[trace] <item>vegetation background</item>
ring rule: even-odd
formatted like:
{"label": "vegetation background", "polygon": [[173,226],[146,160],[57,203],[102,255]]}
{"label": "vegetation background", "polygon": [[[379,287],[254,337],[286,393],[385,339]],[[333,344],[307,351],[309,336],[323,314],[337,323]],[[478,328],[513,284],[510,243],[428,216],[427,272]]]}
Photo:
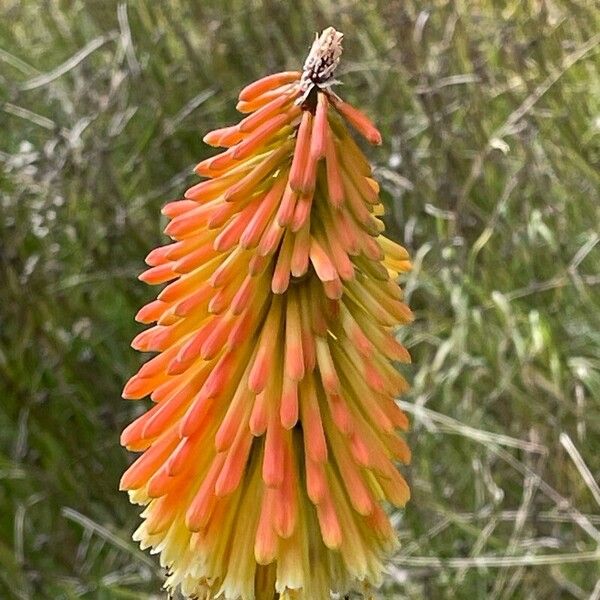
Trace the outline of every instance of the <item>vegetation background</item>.
{"label": "vegetation background", "polygon": [[155,292],[136,280],[146,252],[163,241],[160,207],[195,182],[191,166],[212,152],[200,140],[207,130],[233,122],[236,93],[245,83],[270,72],[301,65],[315,31],[331,24],[347,34],[340,72],[344,96],[375,118],[384,133],[384,146],[369,150],[389,208],[388,229],[412,251],[415,267],[405,286],[418,321],[401,333],[414,358],[412,392],[400,402],[412,415],[413,464],[409,471],[414,498],[404,513],[393,515],[402,544],[380,592],[382,598],[600,599],[600,586],[600,332],[600,11],[596,2],[580,0],[311,0],[144,0],[2,0],[0,10],[0,599],[148,599],[161,597],[157,560],[140,552],[130,540],[139,512],[117,490],[119,477],[131,458],[118,444],[119,432],[143,407],[120,399],[121,387],[143,358],[127,345],[139,329],[132,316]]}

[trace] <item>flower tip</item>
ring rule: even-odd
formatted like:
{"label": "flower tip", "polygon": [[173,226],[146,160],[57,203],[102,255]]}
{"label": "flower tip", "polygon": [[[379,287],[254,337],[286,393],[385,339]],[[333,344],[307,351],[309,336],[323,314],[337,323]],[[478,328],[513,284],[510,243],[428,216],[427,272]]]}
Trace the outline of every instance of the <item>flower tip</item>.
{"label": "flower tip", "polygon": [[119,442],[121,446],[130,450],[130,446],[129,442],[130,440],[130,436],[129,432],[126,431],[128,430],[124,430],[121,435],[119,439]]}
{"label": "flower tip", "polygon": [[276,537],[272,534],[267,536],[263,534],[261,537],[257,536],[254,548],[254,556],[257,563],[264,566],[268,565],[274,561],[276,557],[277,545]]}
{"label": "flower tip", "polygon": [[[129,379],[124,388],[122,392],[122,398],[129,400],[136,400],[140,398],[138,393],[138,389],[140,386],[140,378],[136,375]],[[131,346],[136,349],[133,342],[132,342]]]}
{"label": "flower tip", "polygon": [[287,280],[280,278],[273,278],[271,288],[273,294],[280,295],[284,294],[287,291],[289,283],[289,276]]}
{"label": "flower tip", "polygon": [[223,129],[218,130],[214,130],[207,133],[203,138],[203,142],[213,147],[218,147],[220,139],[224,133]]}

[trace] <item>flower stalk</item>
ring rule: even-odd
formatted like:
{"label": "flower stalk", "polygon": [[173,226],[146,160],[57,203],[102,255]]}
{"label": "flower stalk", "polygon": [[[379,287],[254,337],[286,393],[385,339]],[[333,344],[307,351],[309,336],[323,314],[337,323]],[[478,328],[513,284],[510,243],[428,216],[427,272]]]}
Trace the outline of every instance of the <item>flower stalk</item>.
{"label": "flower stalk", "polygon": [[172,242],[149,253],[141,280],[153,285],[166,284],[155,300],[137,312],[137,320],[150,326],[131,343],[137,350],[156,353],[125,386],[123,397],[135,400],[150,396],[154,405],[125,429],[120,442],[132,451],[143,452],[122,477],[121,486],[135,503],[144,505],[143,522],[133,537],[145,548],[152,548],[170,573],[165,586],[195,598],[317,599],[379,583],[385,560],[398,544],[383,507],[387,502],[402,508],[409,498],[408,486],[394,465],[410,461],[410,451],[398,430],[405,431],[409,421],[393,400],[408,388],[393,362],[410,362],[407,350],[394,338],[394,328],[413,319],[395,279],[411,267],[406,250],[384,236],[379,188],[367,159],[346,129],[346,122],[371,144],[381,144],[381,135],[369,118],[333,93],[333,76],[341,55],[342,34],[329,27],[315,40],[302,72],[290,71],[267,76],[242,89],[237,107],[245,116],[238,124],[208,132],[203,141],[224,151],[198,164],[195,172],[205,179],[162,209],[170,221],[165,230]]}

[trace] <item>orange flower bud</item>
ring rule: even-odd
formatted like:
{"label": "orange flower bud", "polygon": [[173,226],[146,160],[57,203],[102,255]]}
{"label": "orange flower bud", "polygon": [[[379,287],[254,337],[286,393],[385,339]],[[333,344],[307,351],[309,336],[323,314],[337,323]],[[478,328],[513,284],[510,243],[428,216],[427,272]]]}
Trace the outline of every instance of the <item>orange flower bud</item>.
{"label": "orange flower bud", "polygon": [[290,71],[273,74],[264,77],[248,85],[239,93],[239,101],[251,101],[263,94],[285,84],[291,83],[299,80],[301,76],[300,71]]}

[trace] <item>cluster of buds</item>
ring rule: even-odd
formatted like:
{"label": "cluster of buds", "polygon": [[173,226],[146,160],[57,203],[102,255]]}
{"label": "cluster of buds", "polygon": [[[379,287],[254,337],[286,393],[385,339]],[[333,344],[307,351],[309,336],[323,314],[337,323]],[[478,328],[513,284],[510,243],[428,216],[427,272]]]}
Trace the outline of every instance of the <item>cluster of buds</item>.
{"label": "cluster of buds", "polygon": [[143,522],[133,537],[161,555],[161,564],[170,571],[166,586],[190,597],[271,600],[275,598],[315,599],[379,583],[385,560],[397,545],[395,534],[382,505],[404,506],[409,497],[408,486],[394,465],[409,462],[410,452],[398,430],[406,430],[408,421],[393,399],[407,390],[407,383],[392,364],[411,360],[406,350],[394,337],[393,328],[412,319],[395,279],[411,267],[406,250],[384,236],[383,209],[371,167],[346,128],[346,121],[371,144],[381,144],[381,135],[370,120],[331,91],[333,72],[339,61],[342,35],[330,27],[315,41],[303,72],[283,72],[265,77],[241,90],[237,109],[246,115],[238,124],[210,132],[203,140],[226,150],[196,166],[196,173],[206,178],[162,210],[170,220],[165,231],[174,241],[150,252],[142,281],[165,285],[157,299],[140,310],[136,320],[153,326],[139,334],[131,345],[142,352],[157,352],[126,385],[123,397],[136,400],[150,395],[155,405],[125,429],[121,442],[130,450],[143,452],[120,481],[133,502],[144,505]]}

